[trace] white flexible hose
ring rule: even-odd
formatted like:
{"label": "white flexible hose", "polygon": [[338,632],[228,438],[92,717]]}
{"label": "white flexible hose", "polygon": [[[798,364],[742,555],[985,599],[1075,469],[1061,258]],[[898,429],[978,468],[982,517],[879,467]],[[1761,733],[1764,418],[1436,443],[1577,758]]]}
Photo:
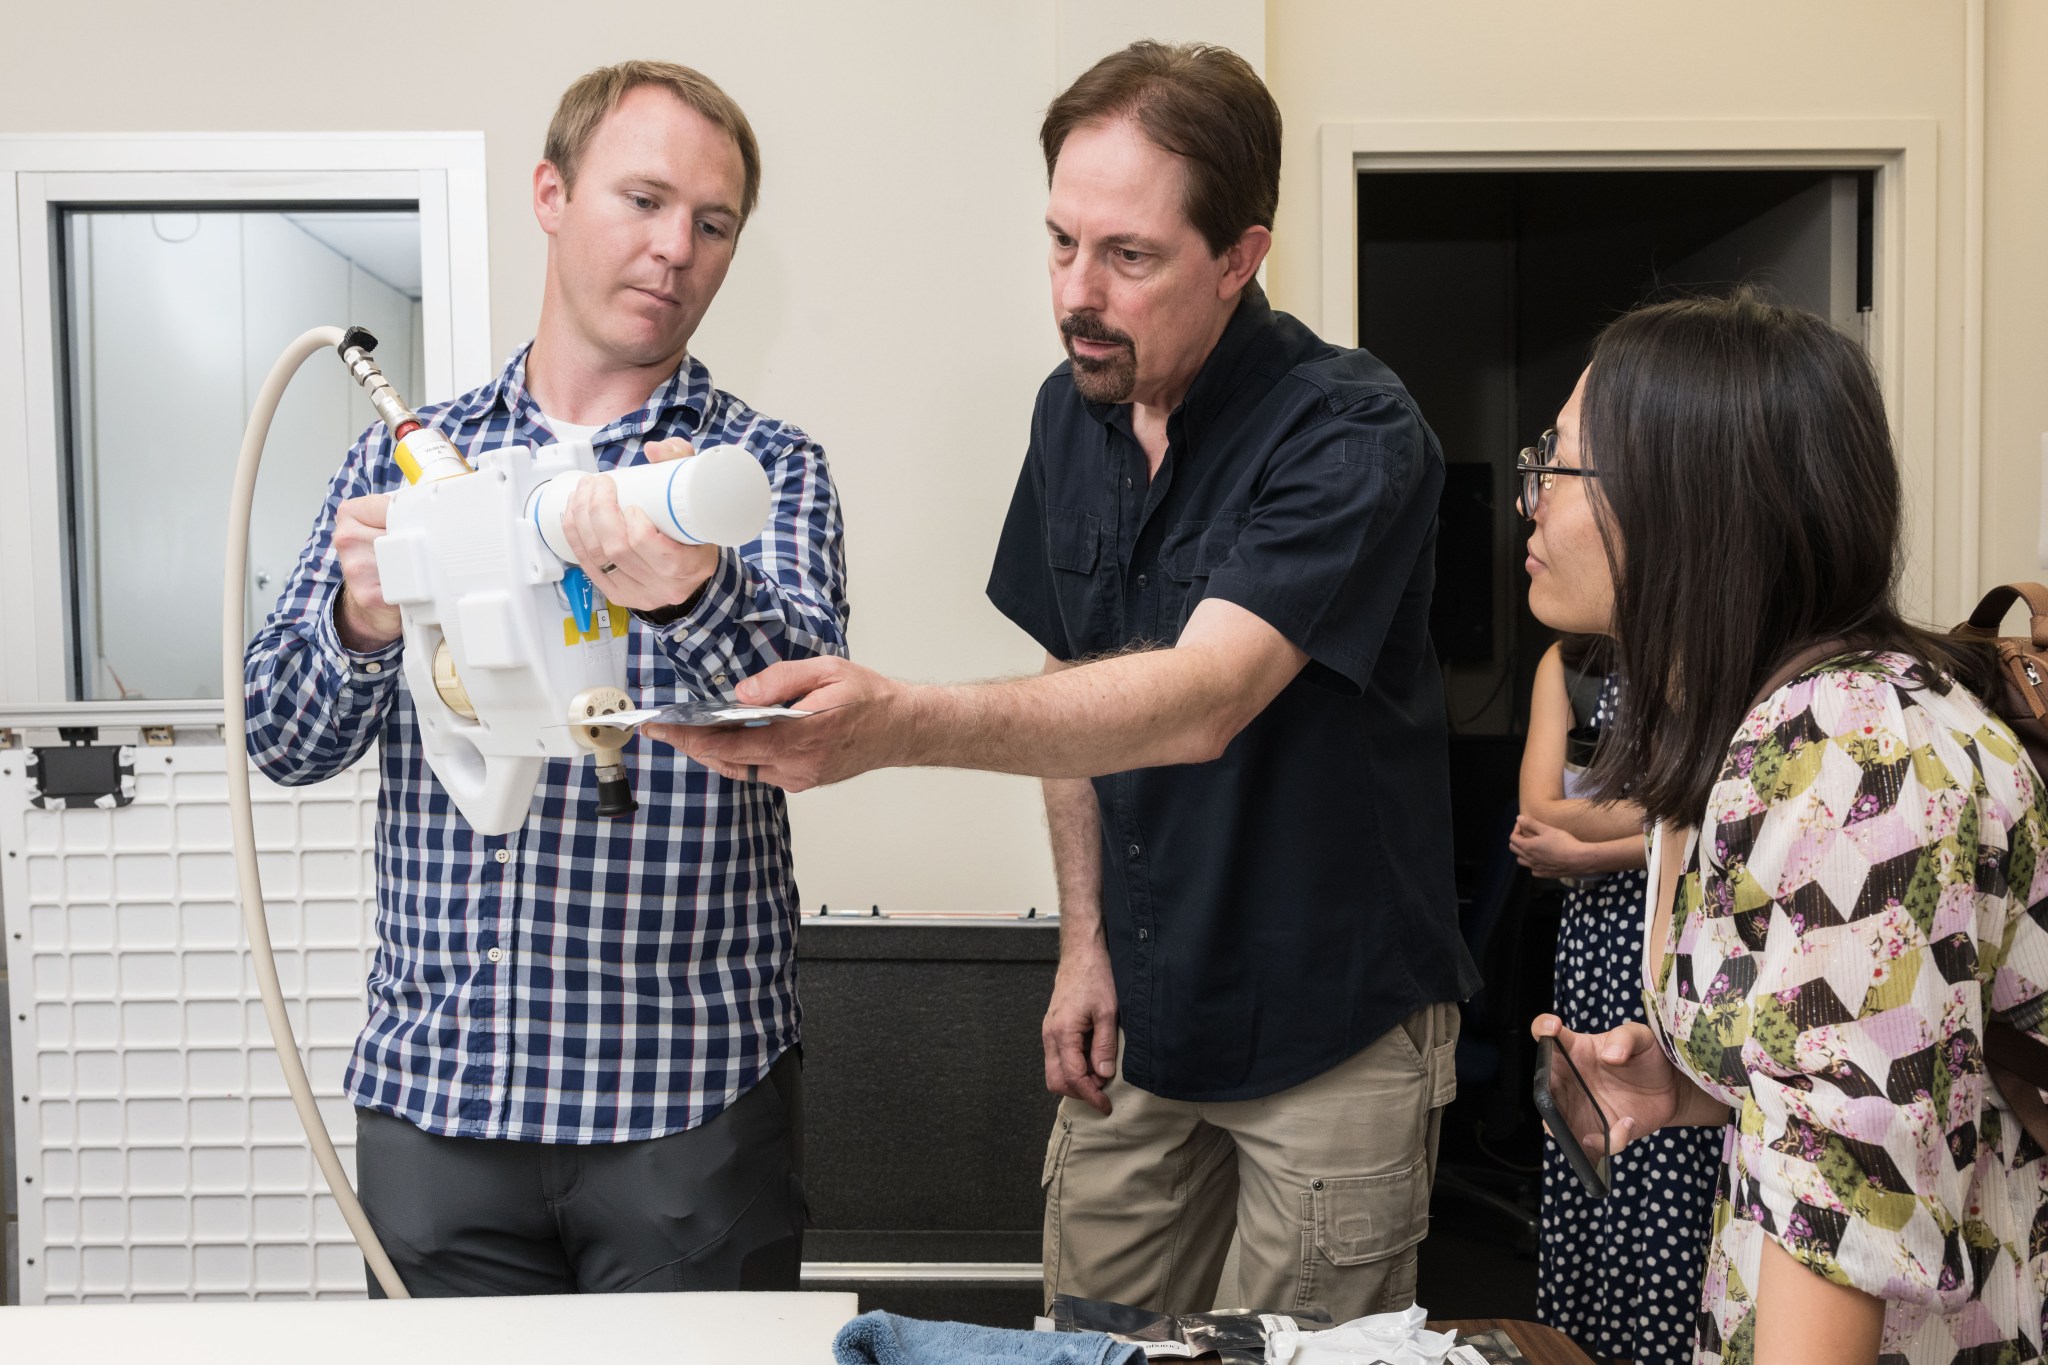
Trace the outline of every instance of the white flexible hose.
{"label": "white flexible hose", "polygon": [[410,1298],[352,1188],[317,1107],[285,1007],[269,934],[254,835],[249,765],[242,751],[246,725],[244,709],[244,650],[247,634],[245,578],[254,489],[267,433],[284,390],[301,364],[316,352],[337,347],[344,335],[340,327],[314,327],[294,340],[278,358],[259,393],[244,434],[231,495],[224,584],[222,664],[224,738],[228,746],[227,773],[240,898],[258,984],[277,1056],[299,1117],[328,1186],[371,1271],[389,1299]]}

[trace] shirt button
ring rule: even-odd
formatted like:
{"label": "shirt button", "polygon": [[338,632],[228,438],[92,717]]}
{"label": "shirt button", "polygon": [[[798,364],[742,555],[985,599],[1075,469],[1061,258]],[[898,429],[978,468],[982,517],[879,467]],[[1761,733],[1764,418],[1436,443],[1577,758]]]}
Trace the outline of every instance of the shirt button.
{"label": "shirt button", "polygon": [[1124,479],[1124,486],[1126,490],[1133,488],[1134,484],[1133,478],[1127,475]]}
{"label": "shirt button", "polygon": [[1140,942],[1149,941],[1149,930],[1141,927],[1137,932],[1137,937]]}
{"label": "shirt button", "polygon": [[715,684],[723,686],[728,682],[728,675],[724,673],[715,674],[713,680]]}
{"label": "shirt button", "polygon": [[503,952],[500,948],[494,946],[487,951],[486,956],[487,961],[494,964],[498,963],[502,960]]}
{"label": "shirt button", "polygon": [[364,672],[371,674],[379,674],[383,671],[381,662],[372,661],[364,664]]}
{"label": "shirt button", "polygon": [[509,862],[510,858],[510,854],[509,849],[501,847],[495,851],[493,856],[496,862],[500,864],[505,864]]}
{"label": "shirt button", "polygon": [[1149,575],[1141,573],[1137,576],[1136,580],[1137,586],[1141,589],[1146,588],[1149,584]]}
{"label": "shirt button", "polygon": [[1135,859],[1141,855],[1142,851],[1141,844],[1133,843],[1128,846],[1127,851],[1128,857]]}

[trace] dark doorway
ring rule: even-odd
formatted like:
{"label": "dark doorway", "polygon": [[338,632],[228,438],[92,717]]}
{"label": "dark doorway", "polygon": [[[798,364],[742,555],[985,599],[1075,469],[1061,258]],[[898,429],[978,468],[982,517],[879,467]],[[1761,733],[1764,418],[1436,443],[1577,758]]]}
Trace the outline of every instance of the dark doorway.
{"label": "dark doorway", "polygon": [[1358,175],[1359,341],[1401,374],[1443,444],[1448,464],[1433,627],[1445,671],[1454,731],[1471,734],[1520,734],[1529,675],[1550,637],[1523,607],[1522,526],[1514,510],[1511,473],[1515,453],[1553,422],[1604,323],[1644,300],[1746,282],[1857,331],[1869,308],[1872,174],[1808,170],[1369,172]]}

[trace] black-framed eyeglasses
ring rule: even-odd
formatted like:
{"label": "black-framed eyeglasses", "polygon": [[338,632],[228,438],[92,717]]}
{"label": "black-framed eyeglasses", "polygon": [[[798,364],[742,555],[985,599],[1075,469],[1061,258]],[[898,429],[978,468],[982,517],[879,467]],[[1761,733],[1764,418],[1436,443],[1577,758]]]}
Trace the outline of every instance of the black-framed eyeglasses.
{"label": "black-framed eyeglasses", "polygon": [[1523,516],[1533,521],[1543,494],[1554,486],[1555,478],[1559,476],[1594,478],[1599,476],[1595,470],[1557,466],[1555,462],[1557,435],[1555,428],[1544,431],[1536,445],[1521,449],[1515,467],[1521,479],[1521,490],[1517,502]]}

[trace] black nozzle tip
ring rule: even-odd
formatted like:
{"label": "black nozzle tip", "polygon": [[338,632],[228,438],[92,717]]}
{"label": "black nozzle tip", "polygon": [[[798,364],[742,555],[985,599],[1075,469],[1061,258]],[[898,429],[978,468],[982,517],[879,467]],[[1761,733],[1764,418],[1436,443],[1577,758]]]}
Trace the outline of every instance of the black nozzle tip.
{"label": "black nozzle tip", "polygon": [[603,817],[614,818],[630,815],[639,809],[628,778],[621,776],[614,778],[600,778],[597,784],[598,814]]}
{"label": "black nozzle tip", "polygon": [[358,326],[351,326],[345,332],[337,347],[338,353],[345,355],[352,348],[359,348],[366,354],[373,353],[379,344],[377,338],[366,329]]}

